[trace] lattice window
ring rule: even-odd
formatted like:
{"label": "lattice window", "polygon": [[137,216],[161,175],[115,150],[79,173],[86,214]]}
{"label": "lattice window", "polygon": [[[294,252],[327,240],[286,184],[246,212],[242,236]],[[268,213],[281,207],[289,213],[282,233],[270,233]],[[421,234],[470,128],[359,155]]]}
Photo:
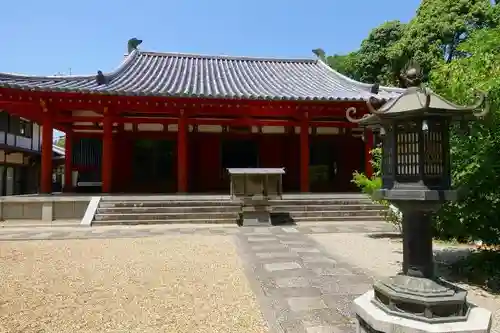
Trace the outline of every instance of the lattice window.
{"label": "lattice window", "polygon": [[393,154],[392,135],[392,128],[388,128],[386,132],[387,132],[384,138],[383,139],[384,142],[382,150],[382,169],[384,173],[388,174],[392,174],[393,172],[392,158]]}
{"label": "lattice window", "polygon": [[397,174],[403,176],[416,176],[420,174],[419,155],[419,132],[415,123],[409,123],[404,128],[402,124],[398,128],[396,139],[397,167]]}
{"label": "lattice window", "polygon": [[434,123],[430,126],[429,130],[423,133],[424,147],[424,175],[437,176],[442,175],[444,168],[443,145],[443,140],[442,123]]}

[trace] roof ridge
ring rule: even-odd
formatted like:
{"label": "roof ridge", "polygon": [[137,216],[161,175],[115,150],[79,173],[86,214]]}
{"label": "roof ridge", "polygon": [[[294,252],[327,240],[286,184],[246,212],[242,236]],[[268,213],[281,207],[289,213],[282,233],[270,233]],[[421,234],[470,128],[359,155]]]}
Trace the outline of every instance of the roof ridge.
{"label": "roof ridge", "polygon": [[139,54],[145,55],[158,56],[164,56],[196,58],[211,59],[239,60],[246,61],[274,62],[299,62],[316,63],[318,59],[310,58],[292,58],[270,57],[244,56],[220,55],[214,55],[193,53],[175,52],[144,51],[140,50]]}
{"label": "roof ridge", "polygon": [[[373,84],[361,82],[351,78],[339,72],[331,67],[321,59],[318,59],[318,63],[322,66],[327,68],[331,73],[346,81],[350,83],[355,84],[361,87],[369,89],[373,86]],[[405,91],[403,88],[394,87],[386,86],[380,86],[379,88],[388,92],[394,92],[401,93]]]}
{"label": "roof ridge", "polygon": [[[87,79],[95,79],[96,74],[78,75],[35,75],[14,73],[4,72],[0,72],[0,78],[23,79],[27,79],[35,81],[54,80],[67,80],[69,81]],[[131,53],[127,55],[123,61],[113,70],[108,72],[103,73],[103,75],[110,77],[116,76],[118,74],[129,65],[132,59],[140,52],[136,50]],[[97,68],[96,71],[97,74]]]}

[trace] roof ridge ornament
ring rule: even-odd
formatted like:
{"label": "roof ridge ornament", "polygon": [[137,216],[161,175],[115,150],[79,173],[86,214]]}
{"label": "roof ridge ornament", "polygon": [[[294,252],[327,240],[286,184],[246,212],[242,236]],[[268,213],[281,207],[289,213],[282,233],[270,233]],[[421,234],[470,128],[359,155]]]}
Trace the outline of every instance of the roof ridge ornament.
{"label": "roof ridge ornament", "polygon": [[404,72],[400,74],[400,78],[401,78],[405,85],[405,88],[415,87],[419,87],[422,85],[423,77],[423,72],[418,62],[413,59],[411,59],[405,66]]}
{"label": "roof ridge ornament", "polygon": [[97,85],[101,85],[108,84],[109,82],[108,78],[105,76],[101,70],[98,70],[97,72],[96,79],[95,77]]}
{"label": "roof ridge ornament", "polygon": [[129,39],[127,43],[128,53],[129,54],[136,50],[137,50],[139,45],[142,44],[143,40],[138,39],[134,37],[134,38]]}
{"label": "roof ridge ornament", "polygon": [[320,60],[325,61],[326,59],[326,52],[321,48],[317,48],[312,50],[312,53],[316,55]]}

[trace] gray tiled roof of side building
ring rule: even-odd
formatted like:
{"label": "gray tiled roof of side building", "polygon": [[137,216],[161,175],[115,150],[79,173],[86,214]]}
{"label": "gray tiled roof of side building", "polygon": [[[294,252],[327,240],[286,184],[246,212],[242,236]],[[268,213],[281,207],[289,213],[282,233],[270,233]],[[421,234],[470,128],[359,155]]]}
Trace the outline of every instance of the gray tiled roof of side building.
{"label": "gray tiled roof of side building", "polygon": [[115,95],[138,95],[238,99],[275,100],[362,101],[372,96],[380,99],[390,99],[399,95],[404,90],[391,87],[380,87],[379,92],[376,96],[370,92],[371,85],[355,81],[340,74],[318,59],[282,59],[195,55],[191,54],[146,52],[134,50],[115,71],[104,74],[108,83],[98,85],[96,75],[82,76],[34,76],[0,73],[0,87],[6,87],[30,90],[39,90],[110,94]]}

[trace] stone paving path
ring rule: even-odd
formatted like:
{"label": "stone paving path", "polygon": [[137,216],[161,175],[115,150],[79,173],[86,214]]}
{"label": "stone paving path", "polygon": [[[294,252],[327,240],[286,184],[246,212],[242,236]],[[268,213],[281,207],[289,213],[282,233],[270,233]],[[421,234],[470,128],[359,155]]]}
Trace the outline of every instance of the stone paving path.
{"label": "stone paving path", "polygon": [[369,277],[348,264],[331,257],[321,246],[297,228],[291,227],[279,228],[248,228],[237,234],[239,251],[244,263],[247,275],[261,305],[262,311],[274,332],[300,333],[354,332],[355,328],[353,319],[354,315],[351,309],[353,300],[370,288],[372,281]]}
{"label": "stone paving path", "polygon": [[[117,226],[95,227],[50,227],[24,228],[20,229],[16,228],[0,228],[0,241],[18,240],[73,239],[116,238],[146,237],[159,235],[194,234],[211,235],[209,234],[228,235],[239,233],[243,229],[236,226],[212,226],[196,227],[184,226],[177,228],[167,225],[164,226],[158,225],[146,227],[142,226]],[[318,233],[356,233],[379,232],[388,232],[394,230],[389,224],[381,222],[355,223],[339,223],[327,223],[305,226],[294,226],[301,233],[307,234]]]}

